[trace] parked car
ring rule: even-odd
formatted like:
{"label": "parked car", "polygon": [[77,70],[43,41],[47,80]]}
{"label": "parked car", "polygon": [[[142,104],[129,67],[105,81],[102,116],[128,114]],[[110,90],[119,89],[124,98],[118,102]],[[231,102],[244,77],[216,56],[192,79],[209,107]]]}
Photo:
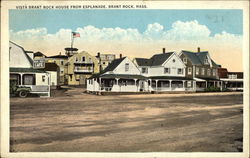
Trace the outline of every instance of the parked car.
{"label": "parked car", "polygon": [[24,98],[28,96],[29,93],[30,95],[31,89],[30,87],[20,86],[17,84],[19,82],[15,79],[10,79],[10,95],[14,96],[18,96]]}

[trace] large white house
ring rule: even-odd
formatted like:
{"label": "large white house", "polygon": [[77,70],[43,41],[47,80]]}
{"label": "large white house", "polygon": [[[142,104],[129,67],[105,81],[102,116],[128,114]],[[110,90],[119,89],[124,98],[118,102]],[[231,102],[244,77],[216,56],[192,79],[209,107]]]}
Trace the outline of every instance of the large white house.
{"label": "large white house", "polygon": [[111,62],[100,74],[93,75],[92,77],[88,79],[87,84],[87,91],[101,92],[102,91],[123,92],[135,92],[144,91],[148,85],[144,84],[146,83],[146,77],[142,76],[140,71],[134,63],[127,57],[123,57],[123,58],[116,59]]}
{"label": "large white house", "polygon": [[24,48],[10,41],[9,44],[9,50],[10,66],[9,64],[10,70],[10,80],[15,80],[18,86],[29,87],[31,88],[31,93],[46,94],[44,95],[50,96],[50,73],[41,70],[35,69],[33,67],[33,63],[32,52],[28,52],[23,49]]}
{"label": "large white house", "polygon": [[102,92],[102,91],[121,92],[137,92],[144,91],[142,92],[165,91],[195,91],[195,88],[192,83],[194,79],[185,77],[185,65],[179,57],[175,52],[171,52],[167,53],[164,51],[163,53],[157,54],[153,56],[149,59],[143,58],[135,58],[133,63],[127,56],[113,61],[104,71],[99,74],[94,75],[88,80],[87,85],[87,91]]}

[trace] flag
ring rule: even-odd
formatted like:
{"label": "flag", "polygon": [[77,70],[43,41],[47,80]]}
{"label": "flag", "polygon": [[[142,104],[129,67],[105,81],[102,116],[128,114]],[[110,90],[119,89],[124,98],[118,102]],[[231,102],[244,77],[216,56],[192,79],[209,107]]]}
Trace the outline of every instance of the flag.
{"label": "flag", "polygon": [[76,32],[72,32],[74,38],[75,37],[80,37],[80,33]]}

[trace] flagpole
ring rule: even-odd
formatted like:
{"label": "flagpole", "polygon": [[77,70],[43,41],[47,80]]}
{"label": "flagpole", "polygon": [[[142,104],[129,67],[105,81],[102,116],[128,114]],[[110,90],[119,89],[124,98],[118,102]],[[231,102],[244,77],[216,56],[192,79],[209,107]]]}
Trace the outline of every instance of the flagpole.
{"label": "flagpole", "polygon": [[71,32],[71,48],[73,48],[73,40],[74,42],[73,32]]}

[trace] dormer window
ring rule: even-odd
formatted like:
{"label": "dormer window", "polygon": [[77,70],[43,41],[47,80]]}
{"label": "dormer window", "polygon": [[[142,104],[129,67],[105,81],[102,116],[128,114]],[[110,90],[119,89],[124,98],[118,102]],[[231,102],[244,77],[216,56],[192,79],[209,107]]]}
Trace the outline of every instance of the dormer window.
{"label": "dormer window", "polygon": [[85,62],[85,57],[83,55],[82,60],[82,62]]}
{"label": "dormer window", "polygon": [[185,58],[187,57],[183,58],[183,63],[186,64],[187,64],[187,58]]}
{"label": "dormer window", "polygon": [[208,58],[206,57],[204,61],[204,64],[210,64],[208,62]]}

